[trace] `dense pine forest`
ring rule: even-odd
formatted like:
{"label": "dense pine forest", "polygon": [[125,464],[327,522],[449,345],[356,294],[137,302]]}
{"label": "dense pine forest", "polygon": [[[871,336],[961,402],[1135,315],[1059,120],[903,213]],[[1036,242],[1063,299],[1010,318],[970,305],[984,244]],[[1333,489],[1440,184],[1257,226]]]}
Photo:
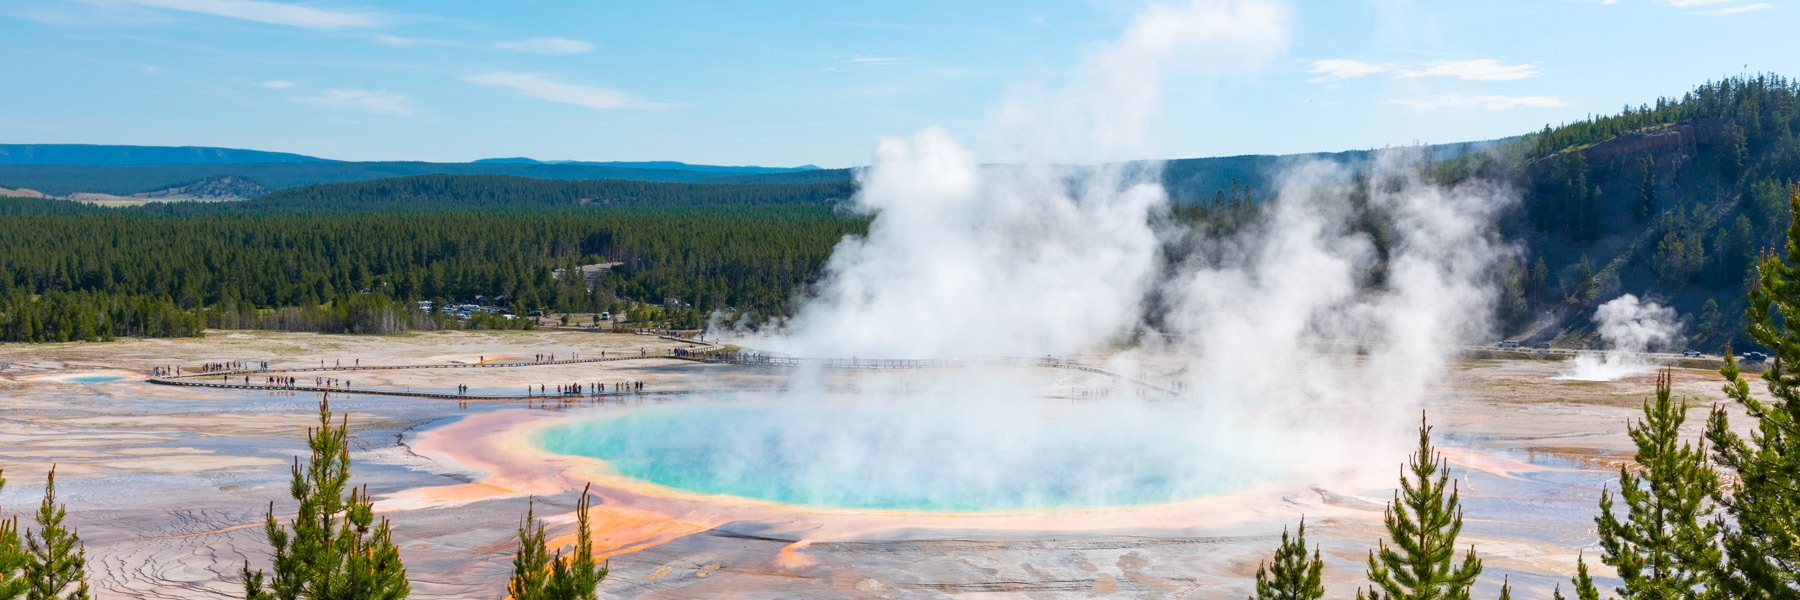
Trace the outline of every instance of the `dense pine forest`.
{"label": "dense pine forest", "polygon": [[[9,341],[101,340],[117,336],[194,336],[203,327],[259,327],[340,332],[380,332],[449,325],[416,313],[415,300],[486,302],[524,315],[527,311],[625,311],[633,303],[660,305],[671,299],[686,307],[685,323],[695,325],[714,308],[734,308],[753,314],[780,314],[796,291],[813,276],[840,237],[861,231],[866,222],[836,215],[828,205],[810,202],[779,205],[584,209],[388,211],[384,212],[263,214],[256,210],[172,216],[155,207],[145,210],[76,210],[48,201],[8,201],[16,213],[23,203],[50,208],[0,219],[0,338]],[[578,274],[583,265],[608,265],[591,282]],[[458,325],[496,326],[507,322],[491,318]]]}

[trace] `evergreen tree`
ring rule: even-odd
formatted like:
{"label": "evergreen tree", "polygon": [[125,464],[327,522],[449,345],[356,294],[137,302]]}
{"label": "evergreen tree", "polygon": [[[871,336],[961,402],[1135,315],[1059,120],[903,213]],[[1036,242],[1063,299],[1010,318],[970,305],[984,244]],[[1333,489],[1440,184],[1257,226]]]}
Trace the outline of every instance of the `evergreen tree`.
{"label": "evergreen tree", "polygon": [[519,544],[513,560],[513,573],[507,585],[507,594],[513,600],[548,600],[547,589],[550,577],[549,564],[551,557],[546,546],[545,524],[535,517],[535,501],[529,501],[527,514],[519,525]]}
{"label": "evergreen tree", "polygon": [[1498,597],[1498,600],[1511,600],[1510,580],[1509,576],[1503,579],[1503,584]]}
{"label": "evergreen tree", "polygon": [[90,598],[85,571],[85,547],[74,528],[64,526],[63,522],[67,515],[66,507],[56,502],[55,487],[55,470],[52,466],[47,479],[44,497],[36,516],[37,529],[28,534],[26,551],[29,556],[24,572],[28,585],[26,596],[29,600],[86,600]]}
{"label": "evergreen tree", "polygon": [[1655,400],[1644,402],[1644,419],[1628,427],[1630,437],[1635,441],[1640,472],[1620,467],[1620,498],[1624,501],[1626,516],[1622,521],[1613,511],[1613,494],[1603,491],[1597,523],[1603,562],[1616,568],[1625,585],[1616,590],[1620,597],[1630,599],[1680,600],[1711,590],[1710,577],[1722,559],[1716,540],[1721,530],[1718,521],[1708,518],[1715,510],[1709,499],[1719,488],[1719,475],[1709,467],[1704,443],[1700,447],[1680,442],[1680,429],[1686,418],[1687,403],[1672,401],[1671,377],[1667,370],[1658,376]]}
{"label": "evergreen tree", "polygon": [[1378,551],[1371,551],[1368,561],[1368,577],[1372,585],[1366,592],[1359,590],[1357,598],[1374,600],[1465,600],[1483,567],[1471,546],[1459,565],[1454,560],[1455,544],[1463,524],[1457,485],[1450,482],[1447,461],[1432,451],[1429,428],[1422,416],[1418,447],[1401,479],[1401,487],[1383,518],[1393,547],[1383,540]]}
{"label": "evergreen tree", "polygon": [[1315,600],[1323,597],[1322,570],[1323,564],[1317,549],[1308,558],[1305,537],[1305,523],[1303,518],[1296,534],[1291,540],[1285,527],[1280,542],[1272,561],[1260,564],[1256,577],[1256,593],[1250,600]]}
{"label": "evergreen tree", "polygon": [[[18,518],[14,516],[0,522],[0,600],[14,600],[22,597],[27,593],[28,582],[26,570],[31,561],[31,556],[26,550],[18,528]],[[5,483],[4,476],[0,476],[0,489],[4,489]]]}
{"label": "evergreen tree", "polygon": [[1549,270],[1543,257],[1539,255],[1535,264],[1532,268],[1531,275],[1533,281],[1535,300],[1542,301],[1549,297],[1548,288]]}
{"label": "evergreen tree", "polygon": [[[1750,291],[1747,332],[1751,340],[1770,349],[1775,358],[1762,376],[1772,400],[1756,399],[1728,351],[1722,373],[1726,377],[1725,393],[1743,407],[1753,423],[1748,439],[1733,431],[1723,407],[1715,408],[1707,426],[1707,439],[1715,446],[1714,462],[1736,474],[1735,483],[1724,487],[1715,497],[1727,510],[1734,524],[1723,535],[1728,568],[1720,571],[1717,584],[1726,596],[1734,598],[1792,598],[1800,596],[1800,490],[1793,485],[1800,470],[1800,376],[1788,368],[1800,361],[1800,330],[1790,327],[1800,310],[1800,225],[1790,224],[1786,262],[1777,256],[1768,256],[1758,267],[1758,284]],[[1790,211],[1800,213],[1800,190],[1790,196]]]}
{"label": "evergreen tree", "polygon": [[564,559],[560,551],[553,562],[550,587],[552,600],[597,600],[597,586],[609,575],[608,563],[597,563],[594,556],[590,520],[591,496],[589,487],[585,486],[578,502],[576,513],[578,525],[576,542],[568,558]]}
{"label": "evergreen tree", "polygon": [[266,585],[263,571],[251,572],[247,561],[243,569],[247,598],[254,600],[326,600],[347,599],[391,600],[407,597],[410,587],[387,519],[376,522],[366,489],[349,487],[350,465],[346,416],[339,425],[333,426],[328,401],[321,401],[319,427],[308,431],[311,460],[304,466],[295,457],[290,493],[300,506],[288,529],[274,518],[272,502],[265,523],[266,534],[274,549],[273,572]]}
{"label": "evergreen tree", "polygon": [[1789,190],[1793,187],[1788,182],[1772,177],[1754,181],[1744,195],[1745,204],[1744,213],[1752,219],[1758,241],[1764,244],[1771,242],[1773,237],[1786,226],[1789,213],[1786,209]]}
{"label": "evergreen tree", "polygon": [[606,578],[609,570],[607,564],[595,564],[589,514],[591,503],[590,488],[585,486],[577,505],[577,540],[567,558],[560,549],[553,557],[548,551],[544,523],[535,517],[533,504],[519,527],[519,548],[513,560],[513,574],[506,587],[511,600],[597,600],[597,585]]}
{"label": "evergreen tree", "polygon": [[1657,203],[1657,183],[1655,175],[1654,156],[1646,152],[1639,162],[1640,168],[1636,212],[1637,218],[1641,221],[1654,214]]}
{"label": "evergreen tree", "polygon": [[[1600,600],[1600,593],[1597,586],[1592,579],[1583,558],[1578,556],[1578,568],[1577,575],[1572,581],[1577,600]],[[1566,600],[1560,591],[1560,585],[1558,585],[1553,595],[1554,600]]]}
{"label": "evergreen tree", "polygon": [[1594,270],[1587,256],[1584,252],[1578,261],[1574,275],[1571,294],[1577,300],[1584,303],[1591,301],[1590,297],[1594,289]]}
{"label": "evergreen tree", "polygon": [[1749,154],[1745,132],[1735,121],[1728,121],[1723,128],[1723,137],[1719,154],[1716,158],[1718,174],[1720,178],[1729,182],[1735,181],[1743,172],[1747,164]]}
{"label": "evergreen tree", "polygon": [[1708,298],[1701,310],[1696,327],[1695,334],[1692,338],[1693,347],[1717,347],[1722,331],[1722,314],[1715,299]]}

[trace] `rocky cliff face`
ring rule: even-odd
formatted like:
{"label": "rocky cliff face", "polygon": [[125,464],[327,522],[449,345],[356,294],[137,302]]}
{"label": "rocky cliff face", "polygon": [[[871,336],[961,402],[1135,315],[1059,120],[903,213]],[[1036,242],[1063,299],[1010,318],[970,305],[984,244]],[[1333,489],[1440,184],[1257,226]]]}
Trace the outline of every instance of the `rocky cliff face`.
{"label": "rocky cliff face", "polygon": [[[1700,146],[1718,144],[1723,138],[1726,119],[1714,118],[1677,123],[1628,133],[1585,147],[1581,151],[1585,156],[1590,169],[1602,172],[1635,172],[1637,161],[1646,154],[1653,156],[1660,173],[1672,174],[1688,166],[1698,154]],[[1545,176],[1551,164],[1550,157],[1543,157],[1529,165],[1529,174],[1534,179]]]}

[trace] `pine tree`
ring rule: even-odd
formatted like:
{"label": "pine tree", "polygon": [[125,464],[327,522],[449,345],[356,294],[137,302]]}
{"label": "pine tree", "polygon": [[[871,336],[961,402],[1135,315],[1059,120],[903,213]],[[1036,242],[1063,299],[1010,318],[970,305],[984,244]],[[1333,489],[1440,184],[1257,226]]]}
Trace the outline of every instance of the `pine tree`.
{"label": "pine tree", "polygon": [[1639,162],[1640,169],[1636,212],[1636,216],[1640,221],[1646,219],[1655,212],[1655,208],[1657,204],[1657,183],[1655,175],[1654,156],[1646,152]]}
{"label": "pine tree", "polygon": [[252,600],[339,599],[393,600],[407,597],[410,590],[398,551],[391,538],[391,528],[385,517],[376,523],[367,490],[350,487],[347,417],[337,426],[332,425],[328,401],[320,402],[320,426],[307,432],[312,459],[303,467],[295,457],[290,493],[300,506],[288,529],[275,520],[272,502],[265,523],[266,535],[274,548],[273,575],[266,580],[262,571],[251,572],[247,562],[243,569],[247,598]]}
{"label": "pine tree", "polygon": [[[1577,600],[1600,600],[1600,592],[1590,575],[1584,559],[1578,556],[1578,568],[1577,575],[1572,581]],[[1553,594],[1553,600],[1566,600],[1560,591],[1559,584]]]}
{"label": "pine tree", "polygon": [[[1772,401],[1752,397],[1749,384],[1728,351],[1723,369],[1725,393],[1742,406],[1753,422],[1748,440],[1732,430],[1724,407],[1714,407],[1705,435],[1715,448],[1715,464],[1736,474],[1734,484],[1723,487],[1714,498],[1725,507],[1735,526],[1725,529],[1724,546],[1728,567],[1718,572],[1716,584],[1725,596],[1735,598],[1793,598],[1800,595],[1800,491],[1794,483],[1800,470],[1800,375],[1790,371],[1788,366],[1800,362],[1800,331],[1791,326],[1800,312],[1800,247],[1800,218],[1790,224],[1787,261],[1770,255],[1759,264],[1757,285],[1750,291],[1747,332],[1752,340],[1770,349],[1775,359],[1762,375]],[[1800,215],[1800,188],[1790,198],[1790,211]]]}
{"label": "pine tree", "polygon": [[1695,328],[1695,334],[1692,338],[1692,347],[1711,349],[1720,346],[1717,342],[1720,337],[1723,317],[1716,300],[1709,297],[1704,304],[1698,318]]}
{"label": "pine tree", "polygon": [[86,600],[90,598],[85,571],[85,547],[75,530],[64,526],[63,522],[67,515],[66,507],[56,502],[55,487],[55,470],[54,465],[48,475],[44,497],[36,516],[37,529],[28,534],[26,551],[30,557],[24,571],[28,586],[25,597],[31,600]]}
{"label": "pine tree", "polygon": [[1595,275],[1588,257],[1584,252],[1577,264],[1572,284],[1573,288],[1571,295],[1578,301],[1583,303],[1590,302],[1595,288],[1593,280]]}
{"label": "pine tree", "polygon": [[1498,597],[1498,600],[1511,600],[1510,580],[1509,576],[1503,579],[1503,584]]}
{"label": "pine tree", "polygon": [[513,600],[548,600],[547,589],[550,575],[548,566],[551,558],[546,546],[545,524],[535,517],[535,501],[528,501],[528,512],[519,525],[519,546],[513,560],[513,573],[507,585],[508,596]]}
{"label": "pine tree", "polygon": [[1722,559],[1716,541],[1720,533],[1720,523],[1708,517],[1715,511],[1709,499],[1719,488],[1719,475],[1708,466],[1705,445],[1697,446],[1680,442],[1680,429],[1686,419],[1687,402],[1672,401],[1671,375],[1666,371],[1658,376],[1655,401],[1645,400],[1643,420],[1627,428],[1636,445],[1639,474],[1624,466],[1620,470],[1620,496],[1627,512],[1623,521],[1614,513],[1612,493],[1603,491],[1596,520],[1603,562],[1616,568],[1625,585],[1616,592],[1626,599],[1684,599],[1711,588],[1710,577]]}
{"label": "pine tree", "polygon": [[1325,592],[1322,582],[1322,572],[1323,564],[1317,549],[1308,558],[1305,537],[1305,522],[1302,518],[1297,534],[1291,540],[1285,527],[1280,542],[1272,561],[1260,564],[1256,577],[1256,593],[1250,600],[1315,600],[1323,597]]}
{"label": "pine tree", "polygon": [[597,585],[604,580],[609,570],[607,564],[595,564],[590,524],[590,487],[584,487],[576,509],[578,526],[576,543],[567,557],[559,550],[553,557],[548,551],[544,523],[536,518],[533,505],[519,527],[519,548],[513,560],[514,571],[507,588],[511,600],[597,600]]}
{"label": "pine tree", "polygon": [[[0,600],[13,600],[23,597],[27,591],[28,581],[25,570],[30,563],[30,556],[26,551],[18,527],[18,518],[14,516],[0,522]],[[5,483],[4,476],[0,476],[0,489],[4,489]]]}
{"label": "pine tree", "polygon": [[1400,489],[1383,518],[1393,546],[1382,540],[1378,551],[1371,551],[1368,561],[1368,578],[1372,584],[1366,593],[1359,589],[1358,598],[1373,600],[1465,600],[1483,567],[1471,546],[1460,565],[1454,562],[1455,545],[1462,526],[1459,495],[1455,485],[1449,481],[1449,470],[1444,458],[1434,453],[1430,441],[1430,428],[1421,417],[1418,449],[1409,462],[1410,479],[1403,471]]}
{"label": "pine tree", "polygon": [[597,600],[596,588],[609,574],[609,563],[596,564],[593,549],[590,521],[591,496],[589,486],[585,486],[577,504],[576,514],[578,523],[577,540],[569,558],[564,560],[560,551],[553,564],[550,588],[553,600]]}
{"label": "pine tree", "polygon": [[1547,293],[1548,287],[1549,270],[1544,259],[1541,255],[1536,262],[1532,269],[1531,275],[1534,287],[1534,299],[1540,301],[1544,300],[1550,295]]}

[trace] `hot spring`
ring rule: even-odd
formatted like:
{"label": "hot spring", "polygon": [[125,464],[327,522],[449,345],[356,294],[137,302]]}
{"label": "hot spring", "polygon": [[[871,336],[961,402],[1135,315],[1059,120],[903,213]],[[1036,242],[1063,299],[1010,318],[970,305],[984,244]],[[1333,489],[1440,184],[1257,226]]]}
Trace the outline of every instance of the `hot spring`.
{"label": "hot spring", "polygon": [[1177,502],[1225,493],[1284,476],[1289,457],[1235,435],[1191,405],[1130,400],[1073,401],[1066,399],[941,395],[793,394],[727,397],[622,408],[604,406],[542,431],[539,442],[549,452],[600,459],[610,473],[687,493],[731,496],[816,508],[962,512],[1073,509]]}

